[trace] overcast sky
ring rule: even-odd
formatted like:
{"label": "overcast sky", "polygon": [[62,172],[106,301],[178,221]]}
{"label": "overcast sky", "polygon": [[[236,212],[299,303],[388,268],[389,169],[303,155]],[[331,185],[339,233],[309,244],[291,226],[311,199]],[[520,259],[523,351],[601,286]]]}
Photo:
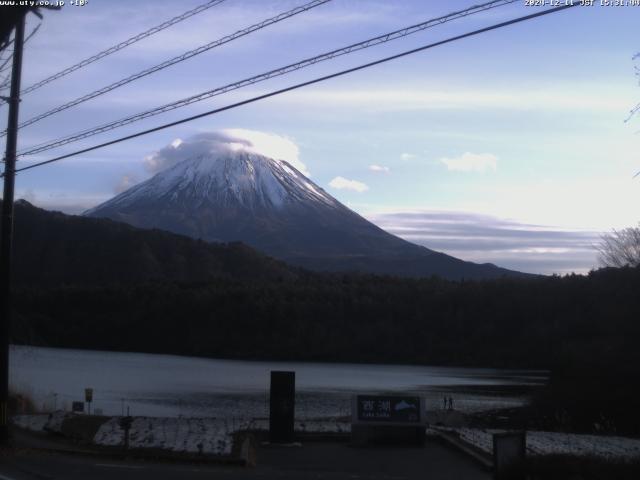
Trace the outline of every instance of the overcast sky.
{"label": "overcast sky", "polygon": [[[593,246],[601,232],[638,224],[640,199],[640,177],[632,178],[640,168],[640,117],[624,123],[629,111],[640,101],[640,91],[632,57],[640,50],[640,7],[593,7],[575,8],[446,45],[370,69],[20,174],[16,193],[42,207],[78,213],[153,175],[148,159],[171,142],[201,132],[233,131],[264,147],[268,153],[299,162],[315,182],[351,208],[391,232],[409,240],[469,260],[540,273],[587,272],[597,264]],[[329,3],[181,63],[21,130],[19,144],[24,148],[282,66],[313,55],[470,6],[476,1],[334,0]],[[306,2],[286,0],[230,0],[30,94],[21,102],[21,121],[164,60]],[[41,28],[26,45],[22,86],[26,86],[205,1],[139,1],[90,0],[85,7],[66,6],[59,12],[46,12]],[[525,5],[524,1],[441,25],[405,38],[230,93],[21,161],[23,165],[269,91],[539,10]],[[40,22],[34,15],[28,20],[27,33]]]}

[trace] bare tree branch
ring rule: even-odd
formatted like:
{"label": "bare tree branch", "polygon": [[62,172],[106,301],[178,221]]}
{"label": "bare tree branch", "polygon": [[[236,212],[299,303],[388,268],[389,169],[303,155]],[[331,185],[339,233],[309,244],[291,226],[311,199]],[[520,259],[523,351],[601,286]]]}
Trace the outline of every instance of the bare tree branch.
{"label": "bare tree branch", "polygon": [[[625,124],[627,122],[635,115],[640,111],[640,104],[639,102],[636,106],[631,109],[628,116],[625,120]],[[640,66],[636,65],[634,66],[635,74],[639,80],[639,85],[640,83]],[[633,61],[640,59],[640,52],[635,54],[632,58]]]}
{"label": "bare tree branch", "polygon": [[637,266],[640,265],[640,223],[637,227],[631,227],[620,230],[613,230],[612,233],[603,234],[600,242],[596,247],[599,253],[599,261],[602,266],[609,267]]}

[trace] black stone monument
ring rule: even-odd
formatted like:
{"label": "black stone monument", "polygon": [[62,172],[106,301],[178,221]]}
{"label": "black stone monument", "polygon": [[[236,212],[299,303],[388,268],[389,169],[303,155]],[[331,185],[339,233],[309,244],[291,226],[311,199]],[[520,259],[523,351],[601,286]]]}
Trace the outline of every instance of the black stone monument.
{"label": "black stone monument", "polygon": [[271,443],[290,443],[294,441],[294,422],[295,400],[295,372],[277,371],[272,371],[271,376],[270,399],[270,415],[269,430]]}
{"label": "black stone monument", "polygon": [[526,455],[526,431],[513,431],[511,432],[497,433],[493,434],[493,450],[494,478],[500,480],[523,480],[527,477],[525,469]]}

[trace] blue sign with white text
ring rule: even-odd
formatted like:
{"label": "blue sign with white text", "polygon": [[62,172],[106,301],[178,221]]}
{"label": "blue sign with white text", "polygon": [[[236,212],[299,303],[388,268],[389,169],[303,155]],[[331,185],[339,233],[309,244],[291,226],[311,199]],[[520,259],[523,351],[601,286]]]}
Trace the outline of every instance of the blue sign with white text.
{"label": "blue sign with white text", "polygon": [[356,403],[357,407],[357,420],[365,422],[373,421],[388,422],[396,422],[419,423],[421,419],[420,404],[420,398],[411,396],[387,396],[365,395],[358,395]]}

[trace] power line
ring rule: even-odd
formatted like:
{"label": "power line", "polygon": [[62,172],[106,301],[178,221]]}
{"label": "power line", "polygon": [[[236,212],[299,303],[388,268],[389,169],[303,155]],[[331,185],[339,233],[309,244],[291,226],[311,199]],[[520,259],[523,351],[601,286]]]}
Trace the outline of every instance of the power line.
{"label": "power line", "polygon": [[328,52],[236,82],[167,104],[99,126],[31,147],[26,151],[20,152],[20,156],[38,153],[118,128],[122,126],[182,107],[247,86],[311,66],[317,63],[404,37],[432,27],[438,25],[477,13],[516,2],[517,0],[496,0],[459,11],[385,34],[335,50]]}
{"label": "power line", "polygon": [[26,38],[25,37],[24,44],[25,44],[35,35],[41,26],[42,24],[42,22],[40,22],[29,34]]}
{"label": "power line", "polygon": [[[13,49],[8,55],[6,59],[0,59],[2,62],[0,65],[0,74],[8,70],[9,71],[0,81],[0,90],[3,90],[9,87],[12,72],[10,71],[12,66],[13,54]],[[4,100],[0,102],[0,106],[4,105]],[[3,50],[1,53],[5,53]]]}
{"label": "power line", "polygon": [[12,45],[14,41],[13,37],[6,42],[5,43],[0,45],[0,51],[2,51],[7,48],[11,45]]}
{"label": "power line", "polygon": [[[270,18],[226,36],[170,59],[99,89],[24,121],[20,124],[20,128],[30,125],[50,116],[90,100],[141,78],[149,75],[181,62],[239,38],[279,22],[296,15],[307,11],[331,1],[332,0],[314,0],[308,3]],[[3,131],[0,136],[5,135]]]}
{"label": "power line", "polygon": [[13,57],[13,53],[11,53],[0,65],[0,73],[1,73],[11,68],[11,65],[8,63],[11,62],[11,61]]}
{"label": "power line", "polygon": [[[13,52],[9,54],[6,60],[5,59],[1,65],[0,63],[0,74],[6,70],[10,70],[12,66],[9,62],[13,60]],[[23,47],[26,46],[27,42],[35,35],[43,23],[41,21],[37,26],[33,28],[31,32],[26,37],[23,42]],[[8,73],[0,82],[0,90],[2,90],[9,87],[11,77],[11,73]],[[0,103],[0,107],[4,104]]]}
{"label": "power line", "polygon": [[24,95],[42,87],[47,84],[65,76],[75,71],[99,60],[131,45],[141,40],[157,33],[171,26],[217,5],[226,0],[212,0],[195,8],[185,12],[162,23],[113,46],[81,61],[22,90],[20,95]]}
{"label": "power line", "polygon": [[4,90],[9,87],[11,75],[11,73],[9,73],[0,80],[0,91],[3,90]]}
{"label": "power line", "polygon": [[17,169],[16,172],[24,171],[65,159],[148,134],[188,122],[275,96],[294,90],[378,65],[429,49],[466,38],[546,15],[564,10],[580,4],[576,3],[561,6],[520,17],[449,38],[371,62],[297,84],[281,89],[195,115],[113,140],[96,145]]}
{"label": "power line", "polygon": [[8,88],[10,84],[11,74],[11,72],[8,73],[8,74],[3,77],[0,81],[0,91],[4,90]]}
{"label": "power line", "polygon": [[13,52],[11,52],[6,59],[4,59],[0,65],[0,73],[11,68],[12,65],[8,62],[11,62],[13,57]]}
{"label": "power line", "polygon": [[[12,60],[13,56],[13,52],[11,53],[10,53],[6,60],[5,59],[1,65],[0,63],[0,72],[2,72],[6,70],[11,68],[11,65],[8,63]],[[37,26],[33,28],[31,32],[28,34],[24,40],[23,45],[27,45],[26,44],[37,32],[43,23],[41,21]]]}

